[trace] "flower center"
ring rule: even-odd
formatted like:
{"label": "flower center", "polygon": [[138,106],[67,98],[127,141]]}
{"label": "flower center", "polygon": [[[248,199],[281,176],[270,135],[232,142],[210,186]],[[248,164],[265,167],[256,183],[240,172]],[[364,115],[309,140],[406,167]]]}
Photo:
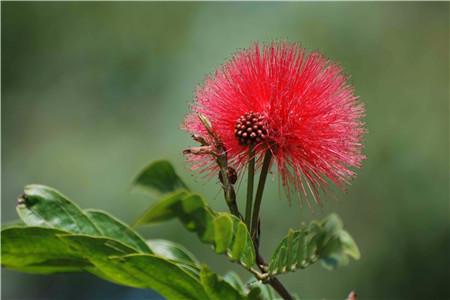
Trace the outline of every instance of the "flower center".
{"label": "flower center", "polygon": [[236,122],[235,129],[235,136],[238,140],[240,144],[244,146],[258,143],[266,139],[267,135],[267,123],[264,116],[260,113],[250,111],[239,117]]}

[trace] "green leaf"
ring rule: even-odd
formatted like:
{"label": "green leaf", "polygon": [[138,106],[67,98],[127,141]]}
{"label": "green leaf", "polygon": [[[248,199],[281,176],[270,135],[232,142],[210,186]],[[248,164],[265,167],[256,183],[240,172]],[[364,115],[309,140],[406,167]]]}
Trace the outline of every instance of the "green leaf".
{"label": "green leaf", "polygon": [[240,294],[233,286],[226,281],[221,278],[217,275],[208,270],[207,266],[203,266],[200,272],[200,278],[201,282],[207,293],[210,299],[215,300],[224,300],[245,299],[245,297]]}
{"label": "green leaf", "polygon": [[147,242],[154,254],[162,257],[176,262],[180,262],[187,265],[198,266],[200,265],[198,261],[191,252],[181,245],[168,240],[158,239],[154,239],[152,240],[148,240]]}
{"label": "green leaf", "polygon": [[[255,259],[254,246],[249,233],[245,224],[234,216],[226,214],[233,219],[233,229],[234,229],[232,242],[230,246],[231,250],[231,254],[229,251],[227,254],[232,260],[239,260],[243,265],[247,267],[251,267]],[[221,234],[216,232],[216,238]]]}
{"label": "green leaf", "polygon": [[57,272],[88,271],[104,279],[123,285],[140,288],[149,288],[153,289],[169,299],[208,299],[199,279],[193,276],[178,265],[163,258],[150,254],[137,254],[136,250],[118,241],[109,238],[75,234],[52,228],[36,227],[10,227],[2,230],[1,237],[2,249],[2,266],[24,272],[47,274]]}
{"label": "green leaf", "polygon": [[275,294],[273,290],[268,284],[264,284],[260,281],[255,281],[255,279],[251,279],[247,284],[249,288],[249,292],[247,295],[247,299],[250,300],[273,300],[278,299]]}
{"label": "green leaf", "polygon": [[251,279],[244,284],[238,275],[235,272],[231,271],[224,275],[223,279],[231,285],[236,290],[242,295],[246,295],[246,299],[251,300],[272,300],[277,299],[276,294],[269,284],[264,284],[260,281],[252,277]]}
{"label": "green leaf", "polygon": [[150,249],[144,240],[134,231],[125,224],[104,211],[98,210],[82,210],[65,196],[59,192],[49,187],[40,185],[30,185],[25,188],[24,194],[20,198],[17,210],[23,221],[28,225],[41,226],[60,229],[70,233],[85,234],[95,236],[105,236],[117,240],[134,249],[138,252],[151,253]]}
{"label": "green leaf", "polygon": [[200,282],[177,265],[155,256],[147,254],[134,254],[125,256],[111,258],[111,263],[108,267],[108,271],[115,271],[111,274],[117,277],[120,272],[121,276],[118,282],[122,281],[127,285],[142,288],[150,288],[155,290],[168,299],[197,299],[201,300],[209,298]]}
{"label": "green leaf", "polygon": [[340,232],[335,234],[328,242],[327,246],[323,252],[323,257],[321,260],[322,265],[326,268],[333,269],[340,266],[347,265],[349,262],[349,256],[356,260],[360,258],[360,253],[358,247],[349,233],[345,231]]}
{"label": "green leaf", "polygon": [[89,260],[94,267],[86,270],[106,280],[119,284],[135,287],[135,281],[129,281],[129,274],[120,273],[111,261],[111,257],[121,256],[129,254],[134,254],[135,250],[117,241],[103,237],[96,237],[84,235],[66,234],[58,236],[68,247],[79,255]]}
{"label": "green leaf", "polygon": [[214,223],[215,214],[207,207],[206,203],[199,195],[189,194],[170,207],[175,212],[175,216],[181,221],[188,230],[196,232],[199,237],[203,242],[210,243],[214,243],[215,238],[214,227]]}
{"label": "green leaf", "polygon": [[269,273],[273,276],[277,274],[304,268],[320,260],[324,267],[331,269],[348,264],[350,258],[359,259],[360,255],[358,247],[348,232],[344,231],[342,222],[337,215],[332,214],[321,221],[314,221],[297,231],[290,230],[287,235],[281,242],[273,254],[269,267]]}
{"label": "green leaf", "polygon": [[95,225],[99,230],[102,236],[108,237],[117,240],[134,249],[139,252],[152,253],[152,252],[146,242],[134,231],[125,224],[119,220],[109,214],[105,212],[100,210],[89,209],[84,211],[90,219]]}
{"label": "green leaf", "polygon": [[228,213],[217,213],[208,207],[204,199],[199,195],[183,192],[180,194],[172,195],[164,198],[155,204],[142,216],[138,219],[137,224],[141,225],[154,223],[174,218],[178,218],[188,230],[196,232],[202,242],[214,245],[216,253],[221,254],[227,254],[231,261],[236,261],[248,269],[255,264],[255,254],[253,244],[249,233],[245,224],[238,218]]}
{"label": "green leaf", "polygon": [[152,163],[142,170],[133,182],[134,186],[140,187],[148,191],[159,194],[165,194],[173,192],[181,189],[188,190],[188,188],[186,185],[176,173],[171,163],[165,160],[159,160]]}
{"label": "green leaf", "polygon": [[136,250],[116,240],[111,239],[106,237],[96,237],[92,236],[75,234],[70,234],[67,233],[63,234],[59,234],[57,237],[67,244],[69,248],[76,252],[81,256],[88,257],[93,261],[100,258],[104,258],[108,260],[110,256],[119,256],[136,253]]}
{"label": "green leaf", "polygon": [[124,255],[136,253],[134,249],[123,244],[123,243],[104,237],[97,237],[85,235],[67,234],[62,234],[57,237],[64,242],[68,248],[77,253],[80,257],[84,257],[90,261],[95,268],[103,274],[103,278],[116,283],[134,287],[134,281],[128,282],[129,276],[130,275],[121,273],[115,274],[117,271],[116,267],[111,262],[110,257],[115,256],[124,256]]}
{"label": "green leaf", "polygon": [[47,274],[57,272],[69,272],[80,271],[87,267],[93,266],[91,263],[69,248],[63,241],[58,238],[58,234],[65,234],[66,232],[57,229],[38,227],[9,227],[1,230],[1,245],[2,265],[8,268],[14,269],[23,272]]}
{"label": "green leaf", "polygon": [[234,216],[228,213],[216,213],[213,220],[214,230],[214,236],[215,250],[217,254],[225,253],[228,255],[231,261],[238,261],[246,267],[250,267],[254,264],[255,258],[255,254],[253,244],[246,226],[243,222]]}
{"label": "green leaf", "polygon": [[189,273],[185,271],[176,264],[157,256],[149,254],[138,254],[131,248],[117,241],[108,238],[69,234],[59,236],[72,250],[77,252],[80,256],[88,258],[89,260],[102,275],[102,277],[118,284],[139,288],[152,288],[162,295],[170,299],[206,299],[203,289],[199,282]]}
{"label": "green leaf", "polygon": [[235,288],[239,293],[244,294],[246,293],[246,287],[238,275],[233,271],[229,271],[224,275],[223,279]]}
{"label": "green leaf", "polygon": [[229,248],[233,238],[234,226],[233,219],[228,215],[223,214],[218,216],[213,220],[215,239],[215,247],[216,252],[220,253],[224,253]]}
{"label": "green leaf", "polygon": [[185,197],[185,196],[189,194],[185,191],[179,191],[167,195],[161,199],[153,206],[134,222],[133,226],[135,227],[141,225],[162,222],[171,219],[175,217],[175,212],[171,208],[171,204],[177,203]]}
{"label": "green leaf", "polygon": [[69,232],[80,233],[95,235],[99,235],[100,231],[83,211],[66,197],[56,190],[46,186],[40,185],[29,185],[25,187],[23,195],[19,198],[19,202],[17,206],[17,211],[23,222],[30,226],[42,226],[64,230]]}

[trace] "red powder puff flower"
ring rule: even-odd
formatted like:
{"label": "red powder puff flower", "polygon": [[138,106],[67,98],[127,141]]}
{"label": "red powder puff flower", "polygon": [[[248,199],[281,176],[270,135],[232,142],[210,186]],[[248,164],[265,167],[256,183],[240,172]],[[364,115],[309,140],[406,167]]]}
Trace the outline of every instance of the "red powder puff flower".
{"label": "red powder puff flower", "polygon": [[[208,134],[198,115],[202,114],[209,120],[214,131],[221,140],[228,156],[229,164],[240,173],[249,161],[249,146],[254,147],[254,151],[259,167],[266,150],[271,151],[282,183],[289,191],[291,186],[307,198],[309,192],[318,201],[318,189],[324,189],[330,180],[340,188],[356,174],[350,168],[359,167],[363,159],[361,139],[364,132],[362,118],[364,114],[364,108],[355,95],[340,67],[316,52],[308,54],[298,45],[285,42],[274,43],[260,47],[258,44],[237,53],[211,76],[207,77],[204,83],[196,92],[196,98],[191,112],[186,118],[183,127],[189,132],[210,141]],[[195,163],[193,167],[204,170],[215,170],[214,157],[207,155],[192,155],[188,158]]]}

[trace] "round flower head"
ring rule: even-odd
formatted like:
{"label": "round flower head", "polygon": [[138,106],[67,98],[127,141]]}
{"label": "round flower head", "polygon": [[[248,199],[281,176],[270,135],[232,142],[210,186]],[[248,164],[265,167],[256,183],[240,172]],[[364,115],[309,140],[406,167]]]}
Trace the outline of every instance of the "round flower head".
{"label": "round flower head", "polygon": [[[241,173],[249,159],[249,147],[253,147],[253,152],[260,167],[265,151],[271,151],[282,183],[290,193],[292,187],[306,198],[310,193],[318,202],[318,190],[327,187],[330,180],[339,187],[343,187],[355,174],[350,168],[359,167],[363,159],[361,139],[364,132],[362,118],[364,114],[363,104],[359,103],[340,67],[316,52],[308,54],[299,45],[283,42],[261,45],[255,44],[250,48],[237,53],[211,76],[207,77],[203,85],[198,88],[191,112],[186,118],[183,127],[195,136],[201,137],[205,144],[210,144],[211,138],[198,116],[199,114],[208,119],[215,134],[219,137],[228,156],[229,165]],[[217,168],[214,162],[214,157],[204,152],[197,155],[189,155],[189,159],[194,162],[193,168],[212,171]]]}

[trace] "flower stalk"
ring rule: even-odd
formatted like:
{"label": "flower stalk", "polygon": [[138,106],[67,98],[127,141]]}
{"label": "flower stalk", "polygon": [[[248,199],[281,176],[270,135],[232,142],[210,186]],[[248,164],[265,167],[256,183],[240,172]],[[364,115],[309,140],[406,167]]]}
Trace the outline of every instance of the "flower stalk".
{"label": "flower stalk", "polygon": [[254,206],[252,215],[250,231],[251,233],[251,237],[255,239],[257,234],[257,230],[259,218],[259,214],[262,201],[262,198],[269,169],[272,157],[272,153],[269,148],[265,153],[262,166],[258,185],[256,193]]}
{"label": "flower stalk", "polygon": [[255,165],[255,161],[254,146],[250,144],[249,149],[249,153],[248,172],[247,193],[247,197],[245,215],[245,222],[249,230],[250,230],[251,223],[251,219],[253,200],[253,191],[254,181]]}

